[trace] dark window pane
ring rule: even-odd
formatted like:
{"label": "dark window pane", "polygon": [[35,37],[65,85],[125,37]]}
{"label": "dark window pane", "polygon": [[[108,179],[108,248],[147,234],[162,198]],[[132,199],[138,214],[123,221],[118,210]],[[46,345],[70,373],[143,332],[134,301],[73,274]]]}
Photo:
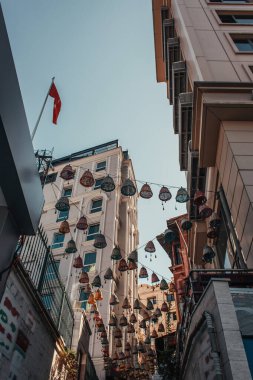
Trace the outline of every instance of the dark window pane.
{"label": "dark window pane", "polygon": [[106,167],[106,161],[102,161],[104,162],[97,163],[96,170],[96,171],[100,171],[105,169]]}
{"label": "dark window pane", "polygon": [[84,257],[84,265],[92,264],[96,263],[96,252],[89,252],[91,253],[86,253]]}
{"label": "dark window pane", "polygon": [[103,180],[103,178],[99,178],[101,179],[97,179],[95,180],[94,189],[95,190],[101,187],[101,184]]}
{"label": "dark window pane", "polygon": [[96,200],[92,201],[91,213],[93,213],[98,212],[102,210],[102,199],[98,199],[100,200]]}
{"label": "dark window pane", "polygon": [[63,247],[64,238],[64,234],[61,234],[55,233],[53,237],[53,240],[51,248],[53,249]]}
{"label": "dark window pane", "polygon": [[67,197],[71,197],[72,193],[72,188],[66,188],[68,189],[63,189],[62,196]]}
{"label": "dark window pane", "polygon": [[97,224],[95,225],[91,225],[88,227],[87,240],[91,240],[95,239],[95,238],[99,231],[99,226],[101,225]]}
{"label": "dark window pane", "polygon": [[69,215],[69,210],[67,211],[59,211],[57,219],[57,221],[61,221],[67,219],[68,219]]}
{"label": "dark window pane", "polygon": [[167,294],[167,302],[175,301],[174,300],[174,295],[172,294]]}
{"label": "dark window pane", "polygon": [[236,45],[239,51],[253,51],[253,41],[252,41],[248,39],[235,39],[234,42]]}
{"label": "dark window pane", "polygon": [[231,15],[219,15],[220,20],[224,23],[234,23],[236,22],[233,16]]}

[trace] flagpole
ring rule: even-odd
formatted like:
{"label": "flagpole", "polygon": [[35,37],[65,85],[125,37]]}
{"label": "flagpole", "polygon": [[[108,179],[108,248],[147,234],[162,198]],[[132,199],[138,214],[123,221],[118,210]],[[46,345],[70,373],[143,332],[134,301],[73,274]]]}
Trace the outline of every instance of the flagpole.
{"label": "flagpole", "polygon": [[43,112],[49,95],[49,93],[54,82],[55,77],[53,77],[52,80],[51,84],[48,91],[45,99],[41,110],[36,123],[31,135],[31,140],[33,141],[35,135],[38,128],[39,123]]}

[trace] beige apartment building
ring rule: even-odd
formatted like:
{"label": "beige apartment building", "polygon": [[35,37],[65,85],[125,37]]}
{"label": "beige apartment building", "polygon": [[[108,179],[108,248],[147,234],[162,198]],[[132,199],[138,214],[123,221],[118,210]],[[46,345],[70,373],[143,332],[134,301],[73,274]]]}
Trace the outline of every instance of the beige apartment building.
{"label": "beige apartment building", "polygon": [[173,107],[173,128],[179,139],[179,161],[181,170],[186,171],[187,187],[190,198],[187,204],[187,210],[192,226],[188,233],[188,258],[191,271],[185,283],[187,291],[182,299],[184,306],[179,337],[178,367],[181,379],[202,379],[204,375],[217,379],[250,379],[253,372],[252,354],[253,340],[252,320],[253,316],[253,279],[252,275],[253,261],[253,81],[253,1],[247,0],[153,0],[153,15],[157,82],[165,82],[168,101]]}
{"label": "beige apartment building", "polygon": [[[45,203],[41,222],[47,234],[51,249],[58,266],[60,275],[64,283],[75,313],[75,320],[72,347],[76,351],[82,330],[82,313],[85,312],[92,332],[89,349],[99,379],[105,379],[104,362],[102,348],[100,336],[96,331],[91,305],[87,302],[89,295],[86,291],[87,286],[79,282],[80,277],[82,272],[88,273],[90,285],[98,274],[104,287],[100,288],[104,300],[97,302],[98,311],[106,329],[109,346],[103,349],[111,356],[114,350],[114,342],[112,328],[109,329],[108,324],[113,307],[109,305],[110,295],[115,294],[119,300],[119,305],[113,310],[117,317],[122,315],[122,303],[125,297],[129,297],[129,301],[132,306],[134,300],[137,296],[137,287],[135,275],[135,271],[123,272],[118,272],[118,263],[111,259],[112,250],[116,246],[120,246],[122,258],[126,258],[131,251],[135,249],[138,243],[137,210],[137,194],[130,197],[121,195],[121,186],[125,179],[135,180],[133,167],[127,151],[122,151],[117,140],[101,145],[54,160],[44,187]],[[93,176],[95,181],[92,187],[83,187],[79,181],[83,174],[88,169]],[[115,190],[110,192],[102,191],[100,187],[103,179],[108,175],[114,180]],[[55,207],[56,202],[63,196],[68,198],[70,207],[69,211],[57,211]],[[66,181],[60,177],[61,170],[69,163],[74,171],[74,178]],[[105,236],[107,246],[102,249],[94,248],[94,240],[99,232]],[[81,216],[86,216],[88,227],[85,231],[77,229],[76,225]],[[66,234],[59,233],[60,223],[65,220],[69,222],[70,232]],[[77,253],[66,253],[65,250],[71,238],[75,241]],[[72,266],[79,254],[82,258],[83,266],[80,270]],[[114,280],[104,280],[104,274],[108,268],[112,268]],[[51,293],[48,297],[48,307],[50,307],[50,298],[56,296]],[[123,336],[123,345],[125,341]]]}

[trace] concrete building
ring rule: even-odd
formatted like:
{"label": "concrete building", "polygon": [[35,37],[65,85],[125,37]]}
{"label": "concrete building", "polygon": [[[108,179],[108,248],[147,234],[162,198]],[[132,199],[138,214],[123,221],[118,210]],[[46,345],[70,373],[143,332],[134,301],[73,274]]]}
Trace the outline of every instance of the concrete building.
{"label": "concrete building", "polygon": [[[79,283],[80,271],[88,273],[90,282],[99,274],[103,285],[102,291],[103,301],[97,302],[99,314],[107,328],[112,310],[118,316],[123,315],[122,302],[127,296],[132,306],[134,300],[137,296],[137,281],[134,270],[122,273],[118,271],[118,264],[111,259],[112,250],[116,246],[120,246],[122,258],[126,258],[129,253],[137,247],[138,241],[137,216],[137,194],[130,197],[121,195],[121,186],[125,179],[135,180],[133,167],[127,151],[122,151],[117,140],[63,157],[52,162],[53,167],[49,173],[44,188],[45,204],[41,221],[51,244],[52,251],[75,312],[75,321],[72,348],[77,351],[78,344],[82,329],[82,312],[85,311],[92,331],[89,351],[97,372],[99,379],[105,379],[104,363],[101,343],[95,330],[93,318],[88,300],[89,295],[83,285]],[[55,206],[56,202],[62,196],[68,197],[71,209],[67,212],[56,212]],[[102,180],[109,174],[115,182],[115,190],[111,192],[103,192],[100,187]],[[80,183],[80,178],[87,169],[94,177],[95,181],[93,187],[85,188]],[[66,164],[70,164],[75,172],[74,178],[68,181],[63,180],[59,175]],[[103,249],[94,249],[94,239],[99,232],[105,236],[107,246]],[[80,216],[86,216],[89,228],[84,232],[75,228]],[[77,249],[77,254],[66,254],[65,250],[67,243],[72,237],[75,241]],[[59,233],[60,223],[67,218],[70,226],[70,233],[64,235]],[[110,357],[114,351],[114,340],[112,330],[107,329]],[[80,255],[83,261],[83,266],[82,270],[73,268],[74,258]],[[109,304],[111,294],[116,294],[119,300],[119,306],[112,308]],[[113,271],[114,280],[104,281],[104,273],[110,267]]]}
{"label": "concrete building", "polygon": [[[186,171],[187,187],[190,197],[187,207],[188,216],[193,226],[188,234],[188,255],[191,272],[186,283],[186,295],[184,300],[181,327],[179,331],[179,359],[180,379],[203,378],[203,374],[212,378],[239,379],[250,379],[253,373],[252,352],[253,343],[250,322],[253,314],[252,301],[252,293],[253,239],[252,229],[253,217],[252,201],[253,177],[253,100],[252,96],[253,62],[253,6],[251,0],[153,0],[153,14],[157,81],[166,83],[168,100],[173,107],[173,121],[174,131],[179,137],[179,160],[181,170]],[[203,192],[206,198],[197,198],[197,191]]]}
{"label": "concrete building", "polygon": [[[165,330],[164,332],[158,332],[159,337],[165,335],[169,333],[174,333],[177,328],[177,317],[175,300],[173,292],[165,292],[161,291],[159,286],[155,286],[144,284],[138,285],[138,293],[140,301],[144,309],[147,305],[147,303],[149,300],[153,303],[154,311],[157,307],[161,309],[163,303],[166,302],[169,310],[168,313],[162,313],[162,317],[159,318],[159,323],[163,323]],[[155,323],[156,331],[157,330],[157,326]],[[151,330],[152,333],[152,327]]]}

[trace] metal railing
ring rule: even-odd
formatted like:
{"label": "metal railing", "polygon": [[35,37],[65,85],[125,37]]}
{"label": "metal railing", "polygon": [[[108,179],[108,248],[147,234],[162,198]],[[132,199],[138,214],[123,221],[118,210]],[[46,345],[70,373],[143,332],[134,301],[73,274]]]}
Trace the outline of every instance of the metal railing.
{"label": "metal railing", "polygon": [[56,263],[51,253],[46,234],[43,229],[40,225],[35,236],[25,237],[24,243],[19,252],[20,263],[28,275],[35,291],[39,296],[54,325],[63,338],[66,346],[71,347],[74,319],[74,314],[68,297],[65,291],[65,288],[61,281]]}

